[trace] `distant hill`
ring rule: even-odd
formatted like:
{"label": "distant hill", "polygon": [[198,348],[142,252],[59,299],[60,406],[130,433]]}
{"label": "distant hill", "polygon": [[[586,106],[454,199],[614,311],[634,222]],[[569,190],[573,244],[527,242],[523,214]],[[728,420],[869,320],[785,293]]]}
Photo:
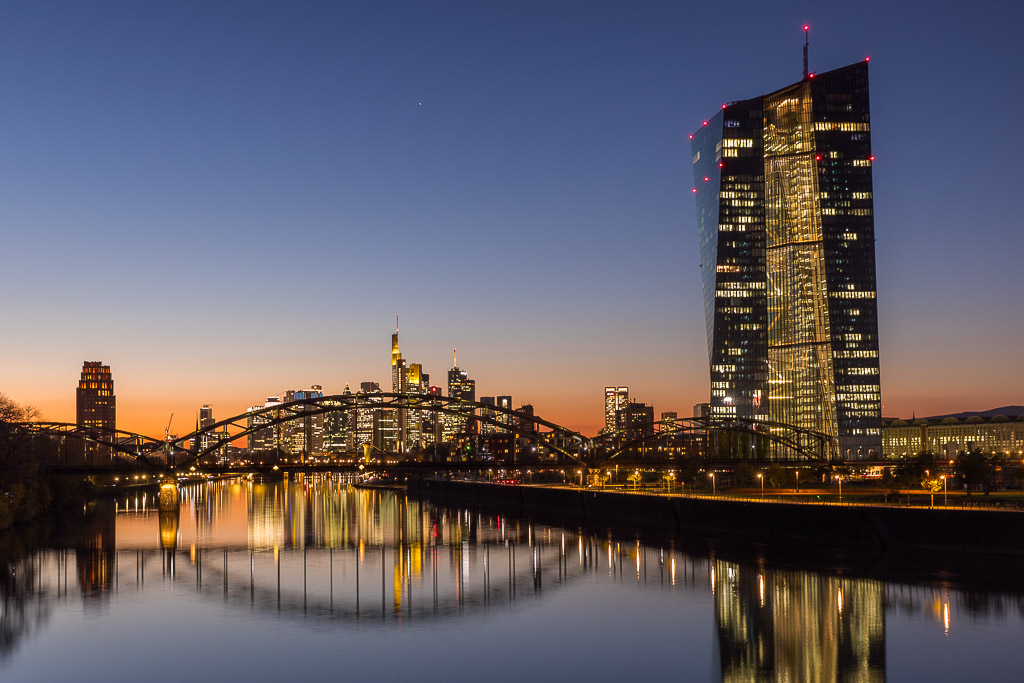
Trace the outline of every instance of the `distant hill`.
{"label": "distant hill", "polygon": [[1013,418],[1024,413],[1024,406],[1016,406],[1006,406],[983,411],[968,411],[950,414],[927,417],[928,420],[940,420],[947,417],[952,417],[960,419],[976,416],[988,419],[997,415],[1002,415]]}

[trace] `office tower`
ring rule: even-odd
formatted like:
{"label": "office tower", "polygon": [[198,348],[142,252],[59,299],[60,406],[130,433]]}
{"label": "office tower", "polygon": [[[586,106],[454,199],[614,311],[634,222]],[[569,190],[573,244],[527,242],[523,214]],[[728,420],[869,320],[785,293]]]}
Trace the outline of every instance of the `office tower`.
{"label": "office tower", "polygon": [[[622,443],[626,444],[644,439],[648,439],[655,434],[654,407],[641,402],[631,401],[616,412],[616,420],[615,431],[619,432]],[[638,444],[637,449],[642,445]]]}
{"label": "office tower", "polygon": [[[448,388],[448,397],[454,399],[475,402],[475,380],[468,378],[468,373],[457,366],[457,357],[453,349],[453,367],[447,372]],[[450,406],[450,410],[455,410],[458,414],[446,413],[443,418],[443,434],[446,441],[452,439],[457,434],[465,430],[468,417],[474,413],[473,408],[467,407]]]}
{"label": "office tower", "polygon": [[[394,425],[388,427],[389,440],[386,450],[401,452],[405,447],[407,428],[407,417],[405,408],[398,408],[387,412],[395,412],[394,417],[382,415],[387,425]],[[403,358],[399,349],[399,331],[398,318],[396,314],[396,327],[395,332],[392,336],[392,392],[398,394],[406,392],[406,362]]]}
{"label": "office tower", "polygon": [[199,451],[204,451],[214,445],[223,442],[222,446],[207,454],[203,461],[207,463],[225,464],[228,460],[227,448],[230,443],[226,426],[221,432],[215,432],[211,429],[216,423],[211,405],[203,405],[199,411],[198,428],[201,432],[198,442]]}
{"label": "office tower", "polygon": [[98,361],[86,361],[83,365],[76,393],[76,420],[78,425],[114,429],[116,421],[115,399],[113,383],[110,367]]}
{"label": "office tower", "polygon": [[769,420],[827,434],[832,442],[832,455],[855,457],[881,453],[881,427],[870,136],[867,62],[861,62],[826,73],[806,75],[801,81],[767,95],[726,105],[691,136],[711,380],[710,407],[713,417]]}
{"label": "office tower", "polygon": [[[112,430],[116,428],[116,404],[112,377],[110,367],[98,361],[84,361],[76,393],[76,424],[86,427],[104,428]],[[90,454],[112,456],[111,448],[87,442],[84,446],[86,455]],[[113,435],[96,435],[101,436],[113,437]]]}
{"label": "office tower", "polygon": [[616,429],[616,413],[629,403],[629,391],[628,387],[616,387],[605,387],[605,433],[613,433]]}
{"label": "office tower", "polygon": [[[324,414],[317,414],[302,417],[289,421],[285,429],[287,448],[292,454],[310,454],[323,452],[324,448],[323,434]],[[313,384],[309,389],[286,392],[286,402],[323,398],[322,386]],[[295,406],[294,410],[298,412],[305,412],[317,409],[316,405],[308,406]]]}
{"label": "office tower", "polygon": [[[372,408],[356,408],[356,420],[355,445],[357,449],[364,448],[368,446],[380,449],[382,445],[380,430],[380,409]],[[376,382],[362,382],[360,386],[360,393],[366,401],[374,403],[382,402],[380,385]]]}
{"label": "office tower", "polygon": [[257,406],[249,407],[247,412],[251,414],[247,418],[249,433],[247,441],[248,449],[251,456],[267,455],[283,449],[283,430],[281,424],[260,428],[260,426],[271,422],[277,415],[277,411],[268,411],[254,415],[255,411],[275,406],[281,403],[280,397],[267,397],[264,406]]}
{"label": "office tower", "polygon": [[[326,452],[335,453],[341,453],[352,452],[355,447],[356,410],[345,410],[347,411],[330,412],[323,415],[323,447]],[[342,394],[346,396],[353,395],[350,388],[347,384]],[[341,402],[331,401],[324,404],[337,407],[341,406]]]}

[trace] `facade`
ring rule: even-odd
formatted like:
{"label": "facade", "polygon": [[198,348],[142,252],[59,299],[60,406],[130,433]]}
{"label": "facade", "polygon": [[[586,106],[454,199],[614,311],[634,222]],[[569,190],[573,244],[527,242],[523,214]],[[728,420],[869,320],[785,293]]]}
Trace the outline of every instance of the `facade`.
{"label": "facade", "polygon": [[[330,453],[347,453],[355,450],[355,434],[356,412],[351,410],[343,412],[331,412],[323,414],[323,450]],[[350,388],[347,384],[342,394],[349,396],[353,395]],[[339,403],[333,402],[329,405],[340,405]]]}
{"label": "facade", "polygon": [[773,421],[828,434],[841,458],[866,456],[882,452],[870,135],[867,62],[815,75],[768,95],[725,105],[691,137],[711,382],[710,410],[713,417]]}
{"label": "facade", "polygon": [[84,361],[76,393],[76,421],[78,425],[115,429],[116,419],[116,402],[112,377],[110,367],[98,361]]}
{"label": "facade", "polygon": [[[324,420],[324,414],[317,414],[299,418],[288,422],[285,430],[287,450],[294,454],[312,454],[324,452],[324,440],[323,436]],[[312,385],[309,389],[286,392],[286,401],[317,399],[323,397],[322,385]]]}
{"label": "facade", "polygon": [[609,387],[605,386],[605,432],[610,434],[616,430],[616,419],[617,412],[626,406],[629,402],[629,391],[628,387]]}
{"label": "facade", "polygon": [[[459,368],[456,361],[447,373],[448,385],[448,397],[468,401],[476,401],[475,387],[475,380],[469,378],[467,372]],[[449,441],[461,432],[465,430],[468,419],[473,413],[468,409],[464,415],[445,413],[442,418],[444,440]],[[458,359],[453,357],[453,362]]]}
{"label": "facade", "polygon": [[[652,437],[655,433],[654,408],[644,403],[631,401],[616,413],[616,430],[622,443],[626,444]],[[649,447],[649,444],[638,444],[636,448],[643,449]]]}
{"label": "facade", "polygon": [[[78,425],[112,430],[116,428],[116,400],[110,367],[99,361],[85,361],[80,375],[80,380],[76,390],[76,421]],[[85,443],[85,454],[111,456],[111,448],[93,444]]]}
{"label": "facade", "polygon": [[269,426],[260,429],[260,425],[269,423],[274,417],[276,411],[270,411],[259,413],[254,412],[281,404],[280,397],[268,397],[263,406],[254,406],[249,408],[248,427],[251,431],[248,436],[247,442],[250,455],[255,458],[260,455],[268,455],[283,448],[283,431],[281,425]]}
{"label": "facade", "polygon": [[883,454],[889,458],[899,458],[925,452],[941,457],[952,458],[959,453],[979,450],[985,453],[1017,458],[1024,456],[1024,414],[1014,416],[998,415],[987,418],[972,416],[963,419],[951,417],[908,420],[886,418],[883,423]]}

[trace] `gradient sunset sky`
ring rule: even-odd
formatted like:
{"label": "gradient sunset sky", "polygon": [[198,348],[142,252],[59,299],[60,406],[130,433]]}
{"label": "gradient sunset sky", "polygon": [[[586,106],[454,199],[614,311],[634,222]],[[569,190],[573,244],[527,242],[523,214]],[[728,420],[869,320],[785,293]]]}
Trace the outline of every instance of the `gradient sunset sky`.
{"label": "gradient sunset sky", "polygon": [[603,424],[603,386],[628,384],[635,399],[685,415],[708,396],[708,373],[688,135],[725,102],[761,95],[801,78],[802,23],[811,24],[811,70],[825,71],[870,57],[882,396],[885,415],[935,414],[1024,403],[1024,293],[1020,53],[1023,10],[1016,3],[930,3],[912,11],[894,2],[821,3],[545,2],[105,2],[11,1],[0,4],[0,281],[3,285],[0,392],[40,408],[47,419],[74,421],[74,391],[83,360],[99,360],[113,367],[120,428],[160,435],[172,411],[177,432],[189,432],[202,403],[224,418],[286,390],[321,384],[329,394],[371,379],[390,387],[390,334],[400,313],[402,353],[444,386],[453,348],[483,395],[509,394],[547,418],[593,435]]}

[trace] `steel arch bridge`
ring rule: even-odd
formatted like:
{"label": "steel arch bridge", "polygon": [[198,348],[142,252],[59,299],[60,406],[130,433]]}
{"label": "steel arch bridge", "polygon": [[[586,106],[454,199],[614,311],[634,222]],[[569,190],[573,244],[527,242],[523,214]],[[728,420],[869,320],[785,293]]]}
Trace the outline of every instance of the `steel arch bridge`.
{"label": "steel arch bridge", "polygon": [[[360,392],[297,400],[245,412],[181,436],[160,439],[127,431],[53,422],[18,423],[27,434],[77,439],[109,449],[125,463],[160,470],[186,469],[200,463],[204,457],[254,433],[310,417],[361,410],[417,411],[468,418],[493,426],[500,433],[523,439],[554,454],[561,462],[588,467],[600,467],[655,440],[676,436],[711,439],[722,434],[746,435],[772,444],[791,456],[783,459],[808,462],[830,462],[838,459],[836,444],[831,437],[816,431],[775,422],[741,419],[685,418],[676,422],[666,421],[632,428],[641,430],[641,436],[628,440],[623,439],[631,430],[627,429],[593,438],[533,414],[465,399],[417,394]],[[762,450],[756,459],[761,461],[778,460]],[[614,444],[611,449],[601,447],[602,442]],[[516,427],[516,421],[531,428]],[[663,428],[655,432],[654,424]],[[705,458],[712,457],[707,448]],[[750,458],[730,458],[737,461]]]}
{"label": "steel arch bridge", "polygon": [[[642,449],[649,443],[676,437],[719,437],[723,434],[731,436],[746,436],[764,441],[769,447],[774,446],[776,454],[772,455],[770,448],[758,451],[751,457],[725,457],[711,453],[711,444],[707,445],[705,458],[709,460],[772,462],[780,461],[811,462],[834,462],[839,460],[835,439],[821,432],[774,421],[739,418],[722,419],[694,417],[674,420],[663,420],[646,425],[622,429],[604,436],[620,444],[604,454],[599,467],[623,455]],[[639,430],[641,435],[628,440],[623,438]]]}

